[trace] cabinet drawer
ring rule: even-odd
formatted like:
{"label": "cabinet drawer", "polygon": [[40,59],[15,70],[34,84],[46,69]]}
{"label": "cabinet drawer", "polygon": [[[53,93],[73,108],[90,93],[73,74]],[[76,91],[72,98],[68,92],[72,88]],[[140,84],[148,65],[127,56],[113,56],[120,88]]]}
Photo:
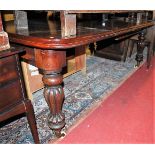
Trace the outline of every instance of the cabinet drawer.
{"label": "cabinet drawer", "polygon": [[0,110],[4,110],[4,108],[8,108],[9,106],[13,106],[12,105],[17,103],[23,99],[22,93],[22,89],[20,83],[20,81],[18,80],[15,81],[6,85],[2,87],[0,87]]}
{"label": "cabinet drawer", "polygon": [[0,85],[4,84],[5,83],[15,79],[18,78],[18,74],[17,67],[16,57],[15,56],[11,56],[9,57],[5,57],[7,58],[0,59]]}

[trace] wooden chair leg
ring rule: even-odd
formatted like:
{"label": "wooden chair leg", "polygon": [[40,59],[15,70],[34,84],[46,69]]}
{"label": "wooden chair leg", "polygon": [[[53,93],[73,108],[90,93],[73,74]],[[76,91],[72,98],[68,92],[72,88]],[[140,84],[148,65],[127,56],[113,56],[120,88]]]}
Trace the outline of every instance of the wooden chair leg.
{"label": "wooden chair leg", "polygon": [[147,68],[149,69],[151,63],[152,51],[150,47],[150,44],[148,44],[147,47],[148,48],[147,51]]}
{"label": "wooden chair leg", "polygon": [[153,57],[155,54],[155,40],[154,38],[153,49]]}
{"label": "wooden chair leg", "polygon": [[134,40],[130,40],[130,46],[129,53],[129,57],[131,57],[133,51],[134,45]]}
{"label": "wooden chair leg", "polygon": [[125,39],[124,46],[124,51],[123,56],[124,56],[123,60],[125,63],[127,56],[128,52],[129,42],[130,42],[128,38],[126,41]]}
{"label": "wooden chair leg", "polygon": [[89,46],[90,52],[91,50],[91,55],[94,55],[95,51],[96,53],[95,48],[95,43],[90,43]]}
{"label": "wooden chair leg", "polygon": [[25,105],[26,109],[26,113],[28,121],[32,135],[35,143],[38,144],[40,143],[38,133],[35,119],[34,110],[30,100],[28,100],[28,101]]}

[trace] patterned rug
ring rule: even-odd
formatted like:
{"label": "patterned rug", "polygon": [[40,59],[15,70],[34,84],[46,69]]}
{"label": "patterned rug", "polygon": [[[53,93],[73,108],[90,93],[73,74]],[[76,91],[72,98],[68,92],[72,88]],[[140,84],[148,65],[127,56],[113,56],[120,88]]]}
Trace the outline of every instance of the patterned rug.
{"label": "patterned rug", "polygon": [[[135,59],[135,55],[131,56],[133,57],[127,59],[125,63],[101,58],[93,56],[87,56],[87,67],[86,74],[81,73],[83,72],[78,72],[64,79],[64,83],[65,101],[63,105],[63,111],[65,114],[66,121],[66,125],[62,132],[66,132],[72,127],[90,111],[96,106],[97,106],[100,101],[104,99],[115,90],[130,76],[137,70],[134,66],[136,62]],[[0,143],[9,143],[15,144],[13,143],[21,144],[30,143],[34,143],[29,127],[26,117],[23,117],[15,121],[0,128]],[[48,143],[49,139],[51,141],[56,139],[52,131],[48,127],[46,120],[49,112],[48,108],[43,96],[43,89],[33,94],[34,99],[33,103],[34,107],[37,124],[40,139],[41,143]],[[146,51],[144,56],[146,58]]]}

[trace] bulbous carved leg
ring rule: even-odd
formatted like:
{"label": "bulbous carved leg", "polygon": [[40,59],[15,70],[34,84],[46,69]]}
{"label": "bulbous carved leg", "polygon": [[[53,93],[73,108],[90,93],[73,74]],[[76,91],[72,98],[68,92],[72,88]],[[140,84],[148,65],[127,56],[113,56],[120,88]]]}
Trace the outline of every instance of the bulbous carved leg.
{"label": "bulbous carved leg", "polygon": [[62,86],[63,78],[61,74],[60,73],[52,72],[53,73],[44,72],[43,78],[43,82],[45,85],[44,94],[46,102],[47,102],[51,113],[50,114],[48,117],[48,123],[49,127],[53,130],[55,134],[58,138],[64,135],[61,134],[61,130],[65,125],[65,117],[63,113],[62,112],[62,106],[64,99],[64,92]]}
{"label": "bulbous carved leg", "polygon": [[145,47],[145,38],[143,30],[139,35],[138,37],[137,46],[137,53],[136,57],[137,65],[136,64],[137,68],[139,66],[141,61],[143,61],[143,51]]}

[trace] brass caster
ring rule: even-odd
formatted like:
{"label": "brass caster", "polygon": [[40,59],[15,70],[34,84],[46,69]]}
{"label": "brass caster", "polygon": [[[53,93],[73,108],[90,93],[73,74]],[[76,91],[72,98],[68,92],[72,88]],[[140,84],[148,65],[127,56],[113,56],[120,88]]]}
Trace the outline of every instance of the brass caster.
{"label": "brass caster", "polygon": [[138,68],[138,65],[134,65],[134,68]]}
{"label": "brass caster", "polygon": [[58,131],[54,131],[55,136],[58,138],[62,138],[66,136],[66,133],[64,132]]}

